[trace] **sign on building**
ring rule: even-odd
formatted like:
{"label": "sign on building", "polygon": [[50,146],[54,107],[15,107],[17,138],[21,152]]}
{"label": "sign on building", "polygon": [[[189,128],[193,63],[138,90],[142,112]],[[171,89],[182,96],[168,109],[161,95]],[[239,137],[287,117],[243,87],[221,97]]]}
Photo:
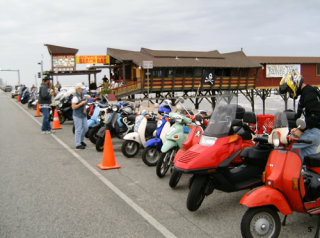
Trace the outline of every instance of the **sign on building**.
{"label": "sign on building", "polygon": [[53,55],[52,58],[53,69],[56,70],[74,70],[75,68],[75,56],[73,55]]}
{"label": "sign on building", "polygon": [[266,67],[266,78],[281,78],[288,73],[294,71],[300,74],[301,72],[301,65],[299,64],[289,64],[285,65],[275,64],[267,64]]}
{"label": "sign on building", "polygon": [[153,67],[153,61],[143,61],[143,68],[146,69],[152,69]]}
{"label": "sign on building", "polygon": [[110,56],[108,55],[78,55],[80,56],[76,56],[76,64],[110,64]]}

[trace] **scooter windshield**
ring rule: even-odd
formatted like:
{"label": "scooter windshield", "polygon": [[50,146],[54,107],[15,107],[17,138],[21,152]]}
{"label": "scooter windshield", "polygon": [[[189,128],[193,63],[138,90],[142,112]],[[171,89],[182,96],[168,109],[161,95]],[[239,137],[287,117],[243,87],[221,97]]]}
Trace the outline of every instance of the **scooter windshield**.
{"label": "scooter windshield", "polygon": [[289,126],[288,123],[287,117],[285,112],[278,112],[275,114],[274,121],[273,129],[280,128],[284,128]]}

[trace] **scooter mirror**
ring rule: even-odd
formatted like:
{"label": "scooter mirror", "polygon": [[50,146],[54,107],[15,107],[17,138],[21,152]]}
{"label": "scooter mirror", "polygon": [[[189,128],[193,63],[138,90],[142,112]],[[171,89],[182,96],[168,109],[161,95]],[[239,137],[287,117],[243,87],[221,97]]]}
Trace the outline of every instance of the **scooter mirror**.
{"label": "scooter mirror", "polygon": [[154,105],[155,108],[158,108],[159,106],[158,102],[157,104],[156,102]]}
{"label": "scooter mirror", "polygon": [[306,124],[305,121],[300,118],[299,117],[296,121],[296,123],[299,129],[305,129],[306,128]]}
{"label": "scooter mirror", "polygon": [[179,97],[176,101],[177,103],[181,102],[179,103],[184,103],[184,98],[183,97]]}

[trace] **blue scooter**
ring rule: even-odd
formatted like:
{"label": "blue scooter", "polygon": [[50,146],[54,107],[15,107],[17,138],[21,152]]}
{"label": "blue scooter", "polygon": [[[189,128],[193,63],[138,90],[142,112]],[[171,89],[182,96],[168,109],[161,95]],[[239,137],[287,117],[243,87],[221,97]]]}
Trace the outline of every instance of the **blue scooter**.
{"label": "blue scooter", "polygon": [[166,134],[168,130],[169,130],[171,126],[170,119],[168,115],[172,110],[171,107],[171,101],[167,100],[166,100],[159,106],[158,111],[159,115],[163,115],[162,119],[158,121],[157,126],[154,137],[150,139],[145,143],[145,147],[142,154],[142,159],[145,164],[149,166],[154,166],[158,163],[157,162],[160,157],[161,148],[166,139]]}

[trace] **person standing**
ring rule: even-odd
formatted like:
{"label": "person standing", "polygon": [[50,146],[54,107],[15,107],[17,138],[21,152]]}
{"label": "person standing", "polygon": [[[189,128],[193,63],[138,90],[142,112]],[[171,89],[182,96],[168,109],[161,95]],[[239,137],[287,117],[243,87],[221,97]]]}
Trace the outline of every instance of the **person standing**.
{"label": "person standing", "polygon": [[296,99],[300,96],[297,113],[297,119],[303,114],[305,119],[306,124],[306,128],[304,129],[295,128],[290,131],[291,134],[303,140],[308,140],[312,141],[312,144],[298,143],[293,145],[292,149],[300,150],[300,156],[303,160],[306,155],[314,154],[317,153],[317,149],[320,144],[320,94],[317,89],[308,84],[304,84],[304,78],[299,74],[294,72],[290,72],[285,76],[281,80],[279,88],[279,93],[284,94],[289,93],[289,98]]}
{"label": "person standing", "polygon": [[48,134],[52,133],[49,119],[50,109],[51,99],[51,95],[49,90],[50,86],[50,79],[49,77],[45,77],[43,80],[39,90],[39,99],[38,97],[39,108],[43,116],[43,120],[41,129],[41,133],[44,134]]}
{"label": "person standing", "polygon": [[88,130],[87,118],[86,109],[86,104],[88,101],[88,97],[83,96],[83,91],[85,88],[83,84],[82,83],[78,83],[75,87],[75,94],[72,99],[73,118],[74,122],[75,130],[75,139],[76,149],[85,149],[86,145],[84,141],[84,139],[85,135]]}

